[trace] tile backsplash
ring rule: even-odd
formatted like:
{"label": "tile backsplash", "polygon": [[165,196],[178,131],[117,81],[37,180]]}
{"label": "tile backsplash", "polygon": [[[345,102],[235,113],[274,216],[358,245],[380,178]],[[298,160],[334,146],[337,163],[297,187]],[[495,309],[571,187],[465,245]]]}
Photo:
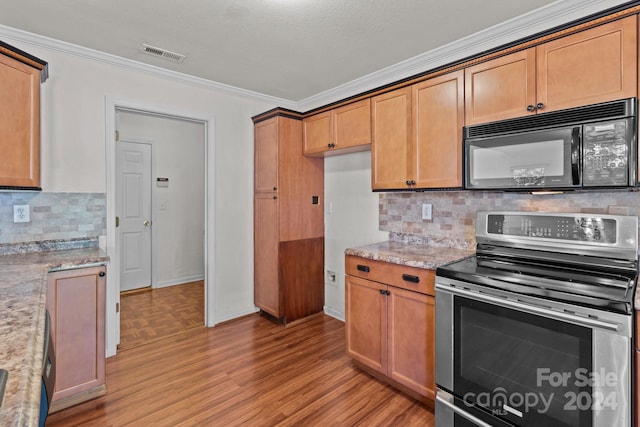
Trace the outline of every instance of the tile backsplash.
{"label": "tile backsplash", "polygon": [[[640,192],[590,192],[549,195],[537,195],[513,193],[464,191],[445,191],[441,192],[379,193],[379,215],[380,231],[390,231],[390,240],[411,241],[425,241],[429,244],[437,244],[465,248],[475,247],[475,219],[477,211],[488,210],[557,212],[570,212],[604,214],[615,214],[640,216]],[[422,220],[422,203],[432,204],[432,220]]]}
{"label": "tile backsplash", "polygon": [[[65,240],[83,238],[95,238],[106,233],[106,193],[61,193],[39,192],[0,192],[0,243],[11,243],[54,240]],[[29,205],[30,213],[30,221],[25,223],[13,223],[13,205]]]}

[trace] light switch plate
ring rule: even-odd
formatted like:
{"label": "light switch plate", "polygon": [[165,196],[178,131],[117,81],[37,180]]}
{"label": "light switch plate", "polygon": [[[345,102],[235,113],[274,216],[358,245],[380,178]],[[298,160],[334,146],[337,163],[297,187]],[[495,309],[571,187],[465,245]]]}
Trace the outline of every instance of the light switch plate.
{"label": "light switch plate", "polygon": [[422,204],[422,219],[425,220],[431,220],[432,218],[432,204],[428,204],[424,203],[426,204]]}
{"label": "light switch plate", "polygon": [[15,205],[13,206],[14,216],[14,223],[23,223],[30,222],[30,214],[29,205]]}

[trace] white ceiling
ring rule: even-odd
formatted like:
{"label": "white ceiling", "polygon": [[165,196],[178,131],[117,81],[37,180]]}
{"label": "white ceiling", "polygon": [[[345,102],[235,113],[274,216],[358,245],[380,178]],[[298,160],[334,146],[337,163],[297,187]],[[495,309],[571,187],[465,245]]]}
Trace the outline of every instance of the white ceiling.
{"label": "white ceiling", "polygon": [[[358,79],[469,36],[482,30],[541,9],[557,10],[558,6],[585,4],[585,13],[623,2],[614,0],[380,0],[34,0],[0,0],[0,25],[18,29],[133,60],[250,91],[296,102]],[[184,62],[178,64],[139,52],[142,42],[187,56]]]}

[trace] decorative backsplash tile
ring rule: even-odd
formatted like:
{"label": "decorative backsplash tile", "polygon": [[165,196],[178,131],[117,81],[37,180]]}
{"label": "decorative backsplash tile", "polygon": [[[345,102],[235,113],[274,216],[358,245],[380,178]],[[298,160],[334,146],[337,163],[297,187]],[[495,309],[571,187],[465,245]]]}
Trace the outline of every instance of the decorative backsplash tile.
{"label": "decorative backsplash tile", "polygon": [[[86,238],[93,239],[106,233],[106,193],[59,193],[37,192],[0,192],[0,243],[32,242],[38,241],[81,239]],[[30,211],[30,221],[25,223],[13,223],[13,205],[29,205]]]}
{"label": "decorative backsplash tile", "polygon": [[[431,245],[441,245],[457,247],[465,249],[475,246],[475,219],[477,211],[488,210],[592,213],[599,214],[616,214],[640,216],[640,192],[599,192],[569,193],[553,195],[537,195],[513,193],[462,191],[439,192],[379,193],[379,216],[380,230],[390,232],[390,239],[398,241],[414,241]],[[432,220],[422,220],[422,203],[432,204]]]}

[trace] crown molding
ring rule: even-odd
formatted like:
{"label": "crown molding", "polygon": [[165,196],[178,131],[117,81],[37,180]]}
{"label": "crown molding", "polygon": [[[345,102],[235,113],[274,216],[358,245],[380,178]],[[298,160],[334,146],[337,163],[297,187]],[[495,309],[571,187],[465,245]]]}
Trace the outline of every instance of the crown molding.
{"label": "crown molding", "polygon": [[[0,25],[0,36],[7,40],[23,43],[136,71],[152,74],[196,86],[211,89],[232,95],[268,103],[278,107],[304,112],[372,90],[481,53],[565,24],[630,2],[626,0],[558,0],[546,6],[483,30],[466,37],[348,82],[299,101],[283,99],[154,66],[17,29]],[[54,63],[50,69],[56,69]]]}
{"label": "crown molding", "polygon": [[297,102],[297,109],[304,112],[399,81],[478,54],[565,24],[629,2],[625,0],[559,0],[546,6],[483,30],[466,37],[346,83]]}
{"label": "crown molding", "polygon": [[[289,100],[271,96],[198,77],[193,76],[132,60],[73,44],[32,33],[6,26],[0,24],[0,37],[7,41],[23,43],[34,46],[115,66],[166,78],[190,85],[219,91],[228,94],[293,109],[297,109],[297,103]],[[55,75],[55,64],[50,64],[50,75]]]}

